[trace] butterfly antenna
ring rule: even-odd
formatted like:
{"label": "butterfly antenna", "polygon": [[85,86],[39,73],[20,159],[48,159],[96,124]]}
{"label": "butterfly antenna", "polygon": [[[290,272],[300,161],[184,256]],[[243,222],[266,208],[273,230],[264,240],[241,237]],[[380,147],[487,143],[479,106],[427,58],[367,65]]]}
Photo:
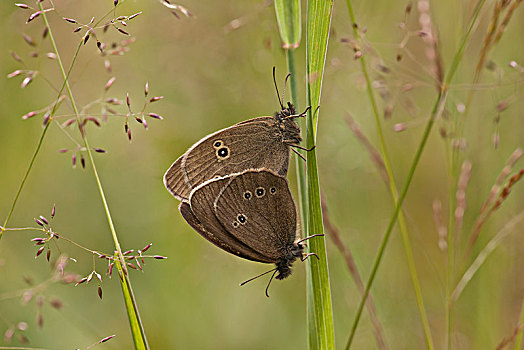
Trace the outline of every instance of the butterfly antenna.
{"label": "butterfly antenna", "polygon": [[[280,97],[280,95],[277,84],[276,79],[276,68],[277,67],[273,66],[273,76],[274,84],[276,91],[278,100],[282,110],[284,110],[284,108],[282,100]],[[286,79],[287,81],[287,78]]]}
{"label": "butterfly antenna", "polygon": [[271,277],[265,290],[266,297],[270,298],[269,297],[268,291],[271,283],[277,271],[277,269],[275,269],[275,270]]}
{"label": "butterfly antenna", "polygon": [[275,271],[276,273],[277,268],[273,268],[275,269],[272,269],[256,276],[249,279],[241,283],[240,286],[242,286],[249,282],[254,280],[269,273]]}
{"label": "butterfly antenna", "polygon": [[283,103],[285,94],[287,83],[288,80],[291,75],[291,73],[288,73],[285,79],[283,90],[283,91],[280,99]]}
{"label": "butterfly antenna", "polygon": [[310,236],[309,236],[298,241],[295,243],[300,243],[304,241],[308,240],[314,237],[321,236],[326,236],[323,234],[314,234]]}

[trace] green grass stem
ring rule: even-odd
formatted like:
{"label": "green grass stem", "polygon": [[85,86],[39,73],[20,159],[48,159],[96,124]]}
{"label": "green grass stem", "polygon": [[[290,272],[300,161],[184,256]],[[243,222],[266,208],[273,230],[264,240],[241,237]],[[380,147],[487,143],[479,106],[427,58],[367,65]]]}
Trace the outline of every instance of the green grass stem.
{"label": "green grass stem", "polygon": [[435,121],[441,114],[444,108],[447,95],[448,87],[451,82],[462,59],[464,50],[472,31],[475,26],[478,16],[486,0],[479,0],[477,3],[468,27],[460,43],[449,70],[441,87],[422,135],[422,137],[407,176],[406,181],[398,198],[398,201],[396,205],[375,259],[372,268],[363,297],[362,297],[353,322],[348,340],[345,348],[349,349],[354,339],[364,306],[386,248],[387,243],[400,211],[402,205],[409,189],[410,185]]}
{"label": "green grass stem", "polygon": [[[144,330],[138,311],[138,308],[133,294],[129,277],[122,252],[102,185],[96,167],[89,143],[85,134],[81,133],[83,141],[97,184],[102,201],[117,253],[118,257],[115,261],[115,265],[119,273],[121,285],[134,343],[136,349],[149,349]],[[77,120],[77,125],[81,125],[78,109],[71,89],[69,85],[68,76],[65,70],[54,38],[52,29],[48,21],[47,16],[43,9],[42,3],[38,3],[39,7],[42,12],[44,22],[49,31],[48,33],[55,55],[56,53],[57,60],[71,104]]]}
{"label": "green grass stem", "polygon": [[[405,217],[401,209],[398,219],[405,252],[407,259],[410,276],[415,294],[417,305],[421,319],[427,348],[433,350],[434,346],[428,319],[424,304],[415,262],[412,250]],[[365,53],[360,57],[361,69],[366,81],[367,91],[374,117],[376,129],[379,141],[380,151],[384,164],[388,179],[388,185],[394,206],[398,201],[398,191],[393,174],[381,123],[380,115],[368,71]],[[360,43],[361,39],[354,13],[351,0],[347,0],[347,5],[351,22],[355,38]]]}
{"label": "green grass stem", "polygon": [[[306,148],[312,148],[316,145],[317,107],[320,103],[322,81],[324,70],[333,6],[333,1],[311,0],[307,2],[306,52],[307,104],[311,106],[306,119]],[[308,284],[307,288],[309,349],[334,349],[335,345],[334,337],[333,316],[325,237],[317,237],[309,241],[309,250],[317,254],[319,259],[312,258],[308,259]],[[323,228],[316,148],[306,153],[306,173],[308,214],[307,235],[324,233]]]}

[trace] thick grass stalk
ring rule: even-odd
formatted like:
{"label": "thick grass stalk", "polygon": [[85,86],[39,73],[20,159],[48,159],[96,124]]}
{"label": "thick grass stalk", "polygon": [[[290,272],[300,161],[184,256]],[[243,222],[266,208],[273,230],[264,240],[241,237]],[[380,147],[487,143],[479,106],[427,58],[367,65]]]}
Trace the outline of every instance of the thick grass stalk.
{"label": "thick grass stalk", "polygon": [[300,0],[275,0],[274,3],[280,34],[282,41],[282,47],[285,49],[294,49],[298,47],[301,39],[301,15]]}
{"label": "thick grass stalk", "polygon": [[[297,87],[297,75],[295,61],[295,50],[301,42],[301,14],[300,2],[297,0],[275,0],[274,4],[276,12],[276,17],[282,43],[282,47],[286,53],[287,70],[290,74],[289,81],[290,87],[291,101],[297,110],[300,110]],[[307,216],[307,199],[305,176],[305,167],[302,159],[296,156],[296,172],[299,197],[299,202],[302,232],[307,232],[306,226],[307,222],[305,219]],[[302,117],[298,122],[302,130],[305,130],[305,123]],[[296,151],[304,155],[302,150],[297,149]]]}
{"label": "thick grass stalk", "polygon": [[[428,319],[424,304],[412,249],[410,241],[405,218],[402,209],[398,216],[400,230],[407,259],[409,271],[424,332],[425,340],[427,348],[431,350],[434,349],[434,346]],[[366,81],[368,95],[374,116],[377,135],[379,140],[380,150],[388,180],[388,185],[394,205],[398,203],[398,191],[393,174],[381,123],[380,115],[368,71],[365,53],[360,57],[361,69]],[[354,13],[351,0],[347,0],[347,5],[356,41],[360,41],[361,39]]]}
{"label": "thick grass stalk", "polygon": [[476,6],[470,22],[466,31],[460,43],[449,70],[445,77],[443,85],[441,87],[422,135],[422,137],[409,170],[406,181],[398,198],[398,201],[396,205],[375,259],[363,297],[362,297],[353,322],[348,340],[345,348],[349,349],[355,336],[365,303],[383,257],[387,243],[397,219],[402,205],[409,189],[410,185],[435,121],[443,111],[447,95],[448,87],[451,82],[462,59],[465,46],[476,23],[479,14],[486,0],[479,0]]}
{"label": "thick grass stalk", "polygon": [[[136,349],[149,349],[144,330],[138,311],[137,305],[133,294],[125,262],[112,219],[109,208],[96,167],[86,135],[81,133],[83,141],[97,184],[114,242],[118,257],[115,264],[119,273],[121,285],[134,343]],[[42,3],[39,3],[39,7],[42,12],[42,16],[45,24],[49,31],[48,33],[64,82],[65,87],[67,92],[75,115],[77,119],[77,124],[81,125],[78,109],[68,81],[68,76],[65,71],[53,34],[51,27],[48,21],[47,16],[43,9]]]}
{"label": "thick grass stalk", "polygon": [[[287,69],[290,74],[290,83],[291,101],[297,110],[300,110],[297,91],[297,75],[295,61],[295,48],[299,45],[301,38],[300,3],[295,0],[275,0],[275,8],[277,17],[277,21],[282,42],[282,46],[285,50],[286,54]],[[295,159],[297,183],[299,198],[299,202],[301,225],[303,235],[307,235],[308,213],[308,206],[306,180],[306,170],[302,159],[298,155]],[[311,272],[310,266],[306,263],[307,285],[308,310],[312,309],[308,306],[313,302],[310,302],[311,295],[310,291],[314,289],[310,278]],[[308,338],[310,347],[315,348],[318,343],[316,333],[316,329],[308,326]],[[307,312],[307,325],[315,324],[315,318],[313,312]],[[305,122],[302,118],[298,122],[302,130],[305,130]],[[289,8],[294,8],[295,12],[299,12],[298,16],[291,12]],[[304,156],[304,152],[300,150],[295,150]]]}
{"label": "thick grass stalk", "polygon": [[[323,76],[333,7],[333,1],[310,0],[307,5],[306,55],[307,93],[307,103],[311,107],[306,118],[306,148],[312,148],[316,145],[317,108],[320,102],[322,80]],[[325,237],[317,237],[309,241],[310,251],[318,255],[319,259],[312,258],[308,259],[308,289],[307,287],[309,348],[314,349],[334,349],[335,344],[334,339],[333,317]],[[306,153],[306,170],[308,213],[307,235],[323,233],[323,225],[316,152],[316,148]]]}
{"label": "thick grass stalk", "polygon": [[[299,196],[299,204],[301,216],[302,232],[307,233],[307,220],[306,220],[308,211],[307,200],[307,193],[304,161],[299,157],[295,156],[297,184]],[[291,73],[290,80],[291,101],[298,111],[300,107],[298,102],[296,76],[295,61],[294,49],[286,49],[286,57],[288,72]],[[298,120],[301,130],[305,130],[305,124],[304,120]],[[305,156],[303,150],[295,150],[298,152]]]}

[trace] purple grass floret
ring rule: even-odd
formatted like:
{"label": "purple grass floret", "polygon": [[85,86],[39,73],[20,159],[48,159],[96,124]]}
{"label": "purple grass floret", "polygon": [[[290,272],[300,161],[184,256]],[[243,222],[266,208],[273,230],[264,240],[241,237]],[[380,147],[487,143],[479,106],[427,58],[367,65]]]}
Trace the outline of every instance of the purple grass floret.
{"label": "purple grass floret", "polygon": [[45,247],[46,246],[43,246],[39,248],[35,256],[36,259],[43,251]]}
{"label": "purple grass floret", "polygon": [[41,15],[42,12],[41,11],[37,11],[30,15],[31,16],[27,19],[26,23],[28,23],[32,21],[36,18]]}
{"label": "purple grass floret", "polygon": [[162,120],[163,120],[163,117],[155,113],[148,113],[149,116],[155,119]]}
{"label": "purple grass floret", "polygon": [[49,225],[49,223],[47,219],[43,216],[39,216],[39,219],[47,225]]}

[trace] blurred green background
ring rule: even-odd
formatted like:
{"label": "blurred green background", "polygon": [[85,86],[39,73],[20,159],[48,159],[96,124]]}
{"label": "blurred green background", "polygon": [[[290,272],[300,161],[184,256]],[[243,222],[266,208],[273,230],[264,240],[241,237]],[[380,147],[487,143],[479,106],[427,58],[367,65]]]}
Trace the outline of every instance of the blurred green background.
{"label": "blurred green background", "polygon": [[[163,100],[148,106],[147,112],[162,114],[164,121],[149,120],[149,131],[130,119],[133,138],[130,144],[123,130],[123,117],[110,116],[100,129],[89,122],[86,130],[91,146],[109,150],[95,159],[123,249],[139,249],[152,242],[151,253],[168,256],[167,260],[148,260],[143,273],[132,271],[131,279],[151,349],[301,349],[306,348],[305,265],[297,261],[292,278],[272,283],[269,300],[263,295],[267,279],[260,279],[240,288],[239,283],[268,269],[266,265],[245,261],[221,251],[200,237],[180,218],[177,201],[163,188],[162,176],[171,163],[196,141],[211,132],[259,115],[270,115],[279,109],[270,70],[276,65],[279,83],[286,74],[285,53],[281,50],[274,10],[271,1],[203,1],[184,4],[195,17],[178,19],[157,1],[125,1],[111,17],[143,12],[124,28],[136,39],[123,56],[109,56],[112,72],[108,73],[93,39],[82,47],[70,79],[77,104],[83,106],[103,96],[106,81],[114,76],[117,80],[105,96],[124,100],[128,91],[134,111],[142,108],[144,83],[149,82],[151,96],[164,96]],[[360,65],[346,39],[353,38],[345,2],[335,2],[319,119],[317,149],[321,185],[333,221],[352,253],[365,281],[393,208],[390,196],[368,154],[347,126],[346,114],[350,112],[374,145],[378,142]],[[23,278],[31,278],[36,285],[48,279],[52,271],[44,256],[34,259],[36,249],[30,241],[38,232],[7,232],[0,242],[0,334],[24,321],[28,330],[16,332],[29,338],[29,346],[53,349],[83,348],[113,333],[117,337],[96,348],[125,349],[133,347],[119,284],[103,275],[104,300],[98,300],[95,282],[81,286],[51,284],[41,291],[46,301],[41,309],[44,321],[42,329],[37,326],[38,307],[34,300],[22,305],[18,293],[28,287]],[[384,122],[386,140],[398,185],[403,184],[436,93],[424,42],[417,34],[420,28],[416,5],[406,21],[406,29],[399,28],[407,1],[355,2],[359,26],[366,29],[365,48],[381,111],[393,106],[391,117]],[[18,9],[11,0],[0,2],[0,165],[0,218],[3,223],[42,131],[42,115],[23,121],[20,116],[52,103],[57,94],[45,79],[57,88],[62,81],[55,61],[44,57],[52,49],[48,39],[33,48],[23,40],[24,32],[40,43],[43,24],[41,17],[25,25],[31,11]],[[524,64],[523,30],[524,14],[519,7],[500,42],[491,53],[492,70],[485,70],[465,126],[466,149],[460,155],[474,164],[468,190],[464,229],[457,241],[464,242],[490,189],[512,151],[523,146],[523,72],[508,66],[511,60]],[[472,76],[495,1],[487,1],[449,95],[447,109],[430,138],[404,206],[430,324],[437,349],[445,347],[445,306],[446,252],[440,251],[432,210],[433,200],[443,201],[444,222],[447,218],[448,185],[447,142],[440,137],[437,128],[449,128],[471,88]],[[114,247],[91,168],[71,167],[71,153],[61,154],[57,150],[76,146],[56,124],[51,126],[8,227],[35,226],[32,218],[48,214],[56,203],[55,231],[87,247],[110,253]],[[471,281],[456,305],[454,343],[458,349],[492,349],[515,330],[524,294],[524,241],[521,221]],[[390,349],[418,349],[424,347],[424,338],[400,236],[394,231],[372,292]],[[328,251],[337,348],[343,348],[360,298],[342,257],[328,237]],[[93,15],[96,21],[112,9],[113,1],[55,1],[56,12],[47,13],[63,60],[68,66],[81,35],[72,32],[76,26],[60,19],[65,16],[87,24]],[[475,2],[431,2],[431,15],[440,39],[440,51],[447,70]],[[486,223],[475,252],[524,209],[522,185],[517,184],[504,204]],[[78,261],[69,263],[66,270],[85,276],[93,270],[91,255],[61,240],[57,248]],[[376,347],[366,310],[353,348],[367,349]],[[305,53],[302,45],[297,51],[300,107],[304,109]],[[39,75],[24,89],[19,88],[23,77],[5,78],[16,69],[39,70]],[[99,41],[110,44],[129,38],[110,27],[106,33],[96,30]],[[46,302],[58,297],[65,306],[57,311]],[[56,115],[73,113],[66,100]],[[27,69],[11,57],[10,49],[22,57]],[[17,337],[10,343],[0,337],[1,346],[21,345]],[[396,123],[408,123],[404,132],[392,131]],[[496,107],[504,99],[510,106],[499,114]],[[106,263],[96,260],[97,272],[105,271]],[[406,48],[398,48],[405,35],[410,35]],[[499,147],[493,147],[493,134],[500,134]],[[113,107],[119,113],[126,113],[126,105]],[[66,129],[79,141],[76,128]],[[414,85],[412,90],[404,91],[405,84]],[[293,187],[295,173],[288,174]],[[55,245],[52,258],[60,253]],[[29,53],[39,51],[37,59]],[[89,112],[100,113],[99,106]]]}

